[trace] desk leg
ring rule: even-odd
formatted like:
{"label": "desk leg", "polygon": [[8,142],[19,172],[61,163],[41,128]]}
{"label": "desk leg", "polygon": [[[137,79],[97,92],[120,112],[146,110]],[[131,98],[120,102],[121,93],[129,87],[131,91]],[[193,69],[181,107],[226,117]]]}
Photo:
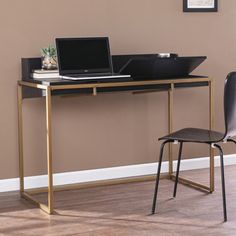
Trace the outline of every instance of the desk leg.
{"label": "desk leg", "polygon": [[18,141],[19,159],[19,168],[20,186],[20,195],[21,193],[21,196],[24,191],[24,168],[23,151],[23,123],[22,106],[22,101],[23,103],[22,94],[22,86],[20,85],[18,85],[17,90],[18,108]]}
{"label": "desk leg", "polygon": [[[210,148],[210,185],[209,187],[196,182],[192,181],[188,179],[179,177],[179,182],[188,186],[208,193],[214,191],[214,152],[212,148]],[[168,93],[168,104],[169,109],[168,113],[169,123],[169,133],[173,131],[173,93],[174,87],[172,83],[170,91]],[[214,110],[213,103],[213,90],[212,81],[209,81],[209,119],[210,129],[214,128],[213,127],[213,118],[214,120],[213,111]],[[169,175],[172,180],[175,180],[176,176],[173,173],[173,165],[172,148],[173,147],[169,146]]]}
{"label": "desk leg", "polygon": [[[173,96],[174,84],[171,84],[171,87],[169,91],[168,89],[168,133],[171,133],[173,130]],[[168,158],[169,166],[169,176],[171,179],[171,175],[173,174],[173,158],[172,143],[170,143],[168,144],[169,154],[169,160]]]}
{"label": "desk leg", "polygon": [[[212,130],[214,125],[214,95],[213,80],[209,81],[209,129]],[[210,192],[213,192],[214,190],[214,150],[210,145]]]}
{"label": "desk leg", "polygon": [[20,187],[20,193],[21,197],[31,202],[47,213],[52,214],[54,209],[53,205],[54,201],[53,196],[53,183],[52,160],[52,146],[51,119],[51,90],[50,86],[46,88],[46,117],[47,139],[47,156],[48,178],[48,205],[43,204],[34,198],[30,192],[31,191],[25,191],[24,186],[24,169],[23,146],[23,110],[22,105],[23,107],[22,86],[18,84],[18,97],[17,95],[18,101],[18,133],[19,155],[19,165]]}
{"label": "desk leg", "polygon": [[47,161],[48,179],[48,206],[49,214],[52,214],[53,212],[53,208],[54,198],[53,193],[54,195],[53,185],[53,181],[52,162],[52,135],[51,128],[52,130],[51,123],[51,107],[52,109],[51,102],[51,91],[50,87],[47,87],[46,92],[46,119],[47,137]]}

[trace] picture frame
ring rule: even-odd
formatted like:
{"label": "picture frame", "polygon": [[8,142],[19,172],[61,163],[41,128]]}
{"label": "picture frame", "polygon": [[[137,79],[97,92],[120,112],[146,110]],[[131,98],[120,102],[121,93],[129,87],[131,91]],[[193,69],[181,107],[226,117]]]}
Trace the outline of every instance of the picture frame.
{"label": "picture frame", "polygon": [[217,12],[218,10],[218,0],[183,0],[183,11],[186,12]]}

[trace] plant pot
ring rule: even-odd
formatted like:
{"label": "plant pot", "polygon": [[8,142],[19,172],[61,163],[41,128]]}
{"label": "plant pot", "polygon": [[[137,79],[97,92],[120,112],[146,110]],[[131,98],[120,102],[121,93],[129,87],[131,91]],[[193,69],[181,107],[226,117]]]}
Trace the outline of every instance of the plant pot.
{"label": "plant pot", "polygon": [[46,56],[42,57],[42,69],[49,70],[57,69],[57,59],[54,57],[49,56]]}

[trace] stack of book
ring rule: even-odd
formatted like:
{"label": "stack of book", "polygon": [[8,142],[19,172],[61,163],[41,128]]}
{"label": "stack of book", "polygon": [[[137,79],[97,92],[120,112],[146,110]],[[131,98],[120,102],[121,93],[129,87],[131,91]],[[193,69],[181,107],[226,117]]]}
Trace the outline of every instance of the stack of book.
{"label": "stack of book", "polygon": [[59,71],[57,70],[52,70],[36,69],[38,70],[33,70],[32,74],[31,75],[32,78],[57,78],[61,77],[59,75]]}

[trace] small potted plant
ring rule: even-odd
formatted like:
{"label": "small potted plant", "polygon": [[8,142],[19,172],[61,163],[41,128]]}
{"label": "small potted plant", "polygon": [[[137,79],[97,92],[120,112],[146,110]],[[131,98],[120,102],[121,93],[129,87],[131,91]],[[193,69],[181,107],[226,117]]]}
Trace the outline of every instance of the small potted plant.
{"label": "small potted plant", "polygon": [[50,46],[41,49],[42,63],[42,69],[49,70],[57,69],[57,63],[56,48],[54,46],[48,45]]}

